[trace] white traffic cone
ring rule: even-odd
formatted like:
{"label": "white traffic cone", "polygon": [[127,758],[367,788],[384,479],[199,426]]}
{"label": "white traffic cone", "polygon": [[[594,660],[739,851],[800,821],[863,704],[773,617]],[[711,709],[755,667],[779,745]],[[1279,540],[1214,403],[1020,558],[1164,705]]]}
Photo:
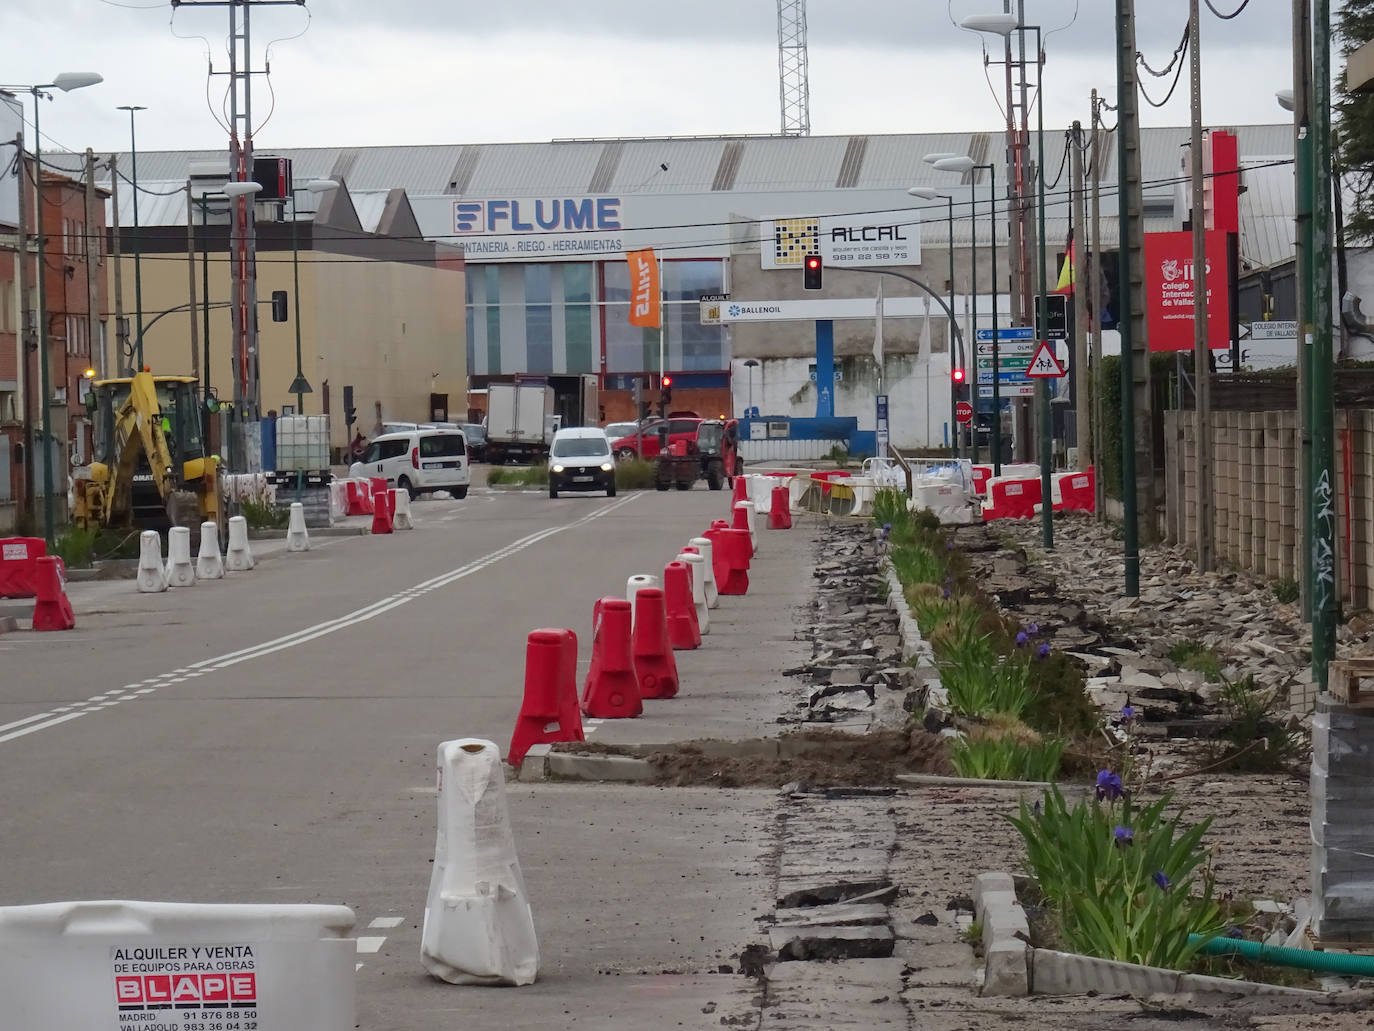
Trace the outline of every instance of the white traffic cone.
{"label": "white traffic cone", "polygon": [[719,600],[719,594],[713,570],[713,545],[709,539],[702,537],[691,538],[690,543],[705,559],[705,593],[708,609],[717,607]]}
{"label": "white traffic cone", "polygon": [[391,489],[393,526],[394,530],[409,530],[414,528],[410,500],[409,491],[405,489]]}
{"label": "white traffic cone", "polygon": [[517,857],[504,794],[504,778],[498,745],[486,740],[468,738],[441,743],[438,752],[438,821],[436,849],[422,927],[421,961],[431,975],[453,984],[528,985],[536,980],[539,965],[538,946],[528,897]]}
{"label": "white traffic cone", "polygon": [[302,552],[310,550],[310,542],[305,520],[303,504],[299,502],[294,502],[290,504],[289,517],[289,523],[286,541],[286,548],[288,552]]}
{"label": "white traffic cone", "polygon": [[194,586],[196,579],[196,573],[190,557],[190,531],[188,527],[174,526],[169,529],[168,540],[168,557],[165,569],[168,586],[176,588]]}
{"label": "white traffic cone", "polygon": [[215,522],[207,521],[202,523],[200,543],[196,567],[196,577],[201,580],[224,578],[224,566],[219,550],[218,527]]}
{"label": "white traffic cone", "polygon": [[248,539],[246,518],[242,516],[233,516],[228,520],[229,532],[229,542],[224,564],[226,570],[236,572],[251,571],[255,566]]}
{"label": "white traffic cone", "polygon": [[168,583],[162,557],[161,535],[155,530],[146,530],[140,536],[140,560],[137,578],[138,590],[143,593],[158,593],[168,590]]}
{"label": "white traffic cone", "polygon": [[699,553],[682,552],[675,557],[677,561],[687,563],[691,571],[692,595],[700,633],[705,636],[709,631],[709,609],[705,596],[706,559]]}

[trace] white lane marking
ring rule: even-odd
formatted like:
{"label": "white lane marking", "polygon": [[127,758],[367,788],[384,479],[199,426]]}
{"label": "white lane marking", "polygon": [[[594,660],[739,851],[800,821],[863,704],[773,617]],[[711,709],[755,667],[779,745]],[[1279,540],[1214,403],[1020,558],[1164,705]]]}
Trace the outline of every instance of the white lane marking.
{"label": "white lane marking", "polygon": [[359,971],[364,967],[364,963],[358,961],[355,965],[355,972]]}
{"label": "white lane marking", "polygon": [[[574,521],[533,533],[470,563],[396,593],[337,619],[326,621],[286,636],[146,679],[142,688],[131,685],[123,690],[134,690],[135,695],[153,694],[161,687],[184,681],[189,676],[224,668],[295,646],[372,619],[416,599],[433,590],[467,577],[555,535],[587,524],[634,501],[638,495],[632,495]],[[0,744],[118,704],[130,698],[120,697],[113,701],[100,701],[110,696],[110,692],[87,699],[88,707],[58,715],[56,711],[50,710],[0,726]]]}
{"label": "white lane marking", "polygon": [[404,917],[379,917],[374,919],[369,923],[368,927],[374,929],[388,929],[400,926],[404,922]]}
{"label": "white lane marking", "polygon": [[357,952],[361,954],[374,954],[378,952],[386,940],[385,936],[363,936],[356,939]]}

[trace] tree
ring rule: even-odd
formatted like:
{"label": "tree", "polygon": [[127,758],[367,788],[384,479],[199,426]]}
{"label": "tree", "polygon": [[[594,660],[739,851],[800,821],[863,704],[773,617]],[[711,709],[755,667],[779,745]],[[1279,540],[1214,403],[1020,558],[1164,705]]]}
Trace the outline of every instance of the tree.
{"label": "tree", "polygon": [[[1348,91],[1343,73],[1336,76],[1336,96],[1334,111],[1336,121],[1334,161],[1339,172],[1339,179],[1353,195],[1353,205],[1345,217],[1345,231],[1351,242],[1374,243],[1374,93],[1355,93]],[[1367,41],[1374,40],[1374,0],[1345,0],[1336,18],[1336,39],[1342,57],[1347,60],[1352,53]]]}

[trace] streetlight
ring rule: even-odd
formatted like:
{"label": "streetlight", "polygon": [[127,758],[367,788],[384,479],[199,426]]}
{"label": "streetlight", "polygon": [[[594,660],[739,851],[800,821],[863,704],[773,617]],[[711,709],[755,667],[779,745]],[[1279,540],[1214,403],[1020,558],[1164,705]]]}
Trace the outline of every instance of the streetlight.
{"label": "streetlight", "polygon": [[[994,476],[1000,476],[1002,456],[1001,425],[1000,352],[998,318],[997,226],[996,205],[995,167],[992,163],[978,164],[968,155],[939,158],[932,162],[935,170],[962,173],[978,170],[987,170],[989,177],[989,194],[991,221],[992,331],[992,354],[991,358],[993,411],[992,428],[993,470]],[[974,327],[975,347],[977,342],[976,306],[974,312],[975,323]],[[975,448],[977,439],[977,428],[975,420],[974,433]],[[976,278],[971,288],[976,298]],[[976,191],[971,188],[970,195],[972,199]]]}
{"label": "streetlight", "polygon": [[[1037,120],[1037,146],[1038,232],[1037,265],[1039,285],[1038,308],[1038,321],[1042,331],[1048,333],[1048,310],[1045,259],[1045,179],[1043,109],[1043,44],[1040,26],[1021,24],[1017,15],[1003,13],[970,16],[960,22],[961,28],[997,35],[1007,39],[1013,30],[1023,34],[1033,30],[1036,38],[1037,85],[1036,94]],[[1053,517],[1051,499],[1052,427],[1048,379],[1042,379],[1039,391],[1041,444],[1040,453],[1042,501],[1042,541],[1047,550],[1053,548]]]}
{"label": "streetlight", "polygon": [[[961,454],[960,434],[956,411],[960,386],[954,379],[952,370],[955,359],[955,343],[956,329],[953,312],[954,306],[954,284],[953,195],[925,187],[912,187],[906,192],[912,196],[926,200],[946,199],[947,205],[950,311],[950,334],[949,341],[951,368],[951,434],[954,444],[954,453],[957,459]],[[976,446],[977,427],[975,421],[973,432]]]}
{"label": "streetlight", "polygon": [[340,187],[339,182],[327,179],[310,180],[304,188],[292,187],[291,192],[291,230],[293,265],[293,296],[296,364],[296,375],[288,390],[296,395],[298,415],[303,414],[303,394],[313,391],[303,374],[300,311],[297,217],[296,196],[302,190],[318,195],[334,191]]}
{"label": "streetlight", "polygon": [[748,406],[751,411],[746,413],[746,417],[752,417],[751,414],[753,407],[753,369],[757,368],[761,364],[756,360],[751,358],[746,360],[741,364],[750,370],[748,374],[749,385],[748,388]]}
{"label": "streetlight", "polygon": [[36,252],[39,352],[42,429],[44,444],[41,450],[43,469],[45,539],[50,550],[55,545],[52,465],[49,452],[51,439],[50,384],[45,277],[46,264],[42,198],[43,175],[41,150],[40,99],[52,99],[52,95],[44,90],[56,89],[66,92],[101,83],[104,77],[94,72],[74,72],[58,74],[52,82],[38,85],[7,85],[0,88],[18,92],[28,92],[33,96],[35,104],[33,151],[36,177],[35,182],[37,248]]}
{"label": "streetlight", "polygon": [[143,333],[144,329],[141,293],[141,264],[140,229],[138,207],[138,187],[137,154],[135,128],[135,112],[146,110],[146,107],[138,105],[121,105],[116,109],[128,112],[130,127],[132,187],[133,203],[133,235],[135,270],[135,294],[137,339],[135,361],[135,372],[144,368],[143,346]]}
{"label": "streetlight", "polygon": [[208,269],[208,206],[211,199],[235,199],[256,194],[262,190],[262,185],[254,181],[229,181],[216,193],[206,192],[195,198],[201,211],[202,239],[203,348],[203,360],[202,407],[208,413],[211,396],[211,372],[209,274]]}

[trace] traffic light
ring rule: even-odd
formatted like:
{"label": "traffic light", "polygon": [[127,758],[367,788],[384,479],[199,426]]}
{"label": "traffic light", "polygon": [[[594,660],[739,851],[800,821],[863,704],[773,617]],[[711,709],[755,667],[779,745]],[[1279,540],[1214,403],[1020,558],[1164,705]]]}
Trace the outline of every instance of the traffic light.
{"label": "traffic light", "polygon": [[271,295],[272,318],[273,322],[286,322],[288,318],[288,295],[286,290],[274,290]]}
{"label": "traffic light", "polygon": [[662,376],[661,393],[662,400],[666,403],[671,401],[672,389],[672,377],[668,375]]}
{"label": "traffic light", "polygon": [[957,387],[961,387],[965,383],[966,375],[965,370],[961,367],[954,367],[951,372],[953,384]]}
{"label": "traffic light", "polygon": [[345,385],[343,388],[343,400],[345,412],[345,417],[346,427],[351,427],[356,421],[356,409],[354,405],[354,393],[352,385]]}
{"label": "traffic light", "polygon": [[805,290],[822,290],[822,275],[823,271],[822,260],[819,255],[807,255],[804,260],[804,280],[803,285]]}

